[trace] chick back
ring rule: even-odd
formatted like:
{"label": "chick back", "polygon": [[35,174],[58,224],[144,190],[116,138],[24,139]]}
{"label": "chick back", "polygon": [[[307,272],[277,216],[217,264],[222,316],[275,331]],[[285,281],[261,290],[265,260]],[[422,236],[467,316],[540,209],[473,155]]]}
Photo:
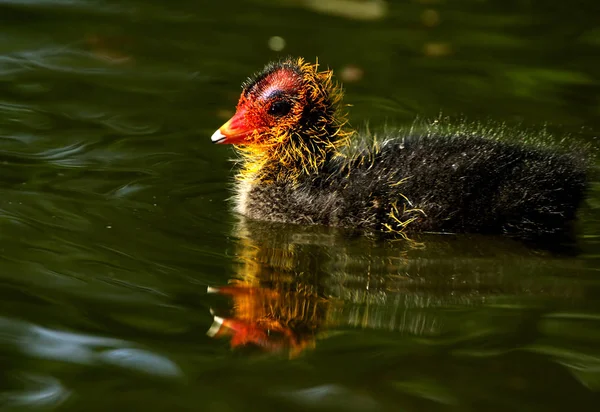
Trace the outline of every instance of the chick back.
{"label": "chick back", "polygon": [[336,156],[327,162],[319,174],[302,176],[297,182],[255,183],[244,188],[243,204],[238,204],[237,210],[252,218],[283,222],[307,224],[320,224],[395,234],[404,231],[469,232],[535,235],[564,232],[575,217],[577,209],[585,195],[586,185],[585,160],[576,155],[562,154],[555,151],[510,144],[494,140],[469,136],[410,136],[402,139],[389,140],[379,145],[372,144],[348,157]]}

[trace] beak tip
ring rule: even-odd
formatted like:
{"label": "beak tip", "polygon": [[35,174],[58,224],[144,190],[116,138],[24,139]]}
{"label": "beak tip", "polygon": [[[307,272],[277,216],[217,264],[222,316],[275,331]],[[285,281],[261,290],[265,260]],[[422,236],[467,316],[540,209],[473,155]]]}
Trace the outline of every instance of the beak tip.
{"label": "beak tip", "polygon": [[226,138],[226,137],[219,129],[213,133],[211,137],[211,141],[214,143],[223,143],[223,142]]}

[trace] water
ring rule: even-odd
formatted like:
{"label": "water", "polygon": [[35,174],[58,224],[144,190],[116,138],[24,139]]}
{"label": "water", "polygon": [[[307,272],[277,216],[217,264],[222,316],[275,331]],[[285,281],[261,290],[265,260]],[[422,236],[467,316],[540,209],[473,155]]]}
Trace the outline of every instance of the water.
{"label": "water", "polygon": [[[536,130],[533,140],[549,131],[568,145],[584,143],[598,146],[600,34],[597,2],[519,1],[280,1],[163,2],[49,1],[1,1],[0,80],[0,184],[0,407],[4,410],[98,410],[136,408],[151,410],[474,410],[552,410],[591,409],[600,399],[600,184],[594,164],[592,191],[581,211],[576,242],[548,250],[508,239],[468,235],[418,236],[414,242],[382,242],[325,228],[256,224],[234,215],[227,206],[232,170],[230,148],[210,144],[210,134],[231,115],[244,78],[278,55],[300,55],[332,68],[344,78],[354,126],[408,125],[416,118],[437,118],[439,114]],[[227,319],[218,336],[206,336],[214,317]],[[207,287],[225,287],[228,294],[207,294]]]}

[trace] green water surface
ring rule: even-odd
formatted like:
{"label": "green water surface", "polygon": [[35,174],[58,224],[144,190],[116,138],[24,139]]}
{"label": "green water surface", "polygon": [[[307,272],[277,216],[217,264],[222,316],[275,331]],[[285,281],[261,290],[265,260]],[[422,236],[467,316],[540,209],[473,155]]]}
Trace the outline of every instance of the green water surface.
{"label": "green water surface", "polygon": [[[232,115],[244,78],[278,56],[301,56],[333,69],[344,82],[353,125],[374,130],[383,125],[409,125],[416,119],[450,118],[531,130],[532,140],[553,138],[564,146],[588,145],[593,153],[600,127],[600,4],[595,0],[569,2],[552,0],[403,0],[236,0],[204,1],[6,0],[0,8],[0,409],[87,411],[126,410],[170,411],[319,410],[378,411],[527,411],[596,410],[600,400],[600,185],[597,160],[591,167],[591,190],[579,215],[576,240],[550,250],[505,238],[473,235],[419,235],[415,242],[383,242],[326,228],[271,225],[243,220],[230,210],[233,150],[210,144],[210,135]],[[206,335],[216,315],[232,326],[214,337]],[[233,295],[208,294],[206,289],[227,286]]]}

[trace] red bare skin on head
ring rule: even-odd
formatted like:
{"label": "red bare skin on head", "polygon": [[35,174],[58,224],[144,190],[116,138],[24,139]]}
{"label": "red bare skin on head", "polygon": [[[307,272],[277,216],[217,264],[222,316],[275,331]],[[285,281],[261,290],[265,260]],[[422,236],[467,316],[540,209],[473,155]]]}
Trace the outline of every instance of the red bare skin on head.
{"label": "red bare skin on head", "polygon": [[275,71],[262,79],[248,91],[248,96],[253,96],[258,99],[267,99],[269,95],[276,91],[280,91],[292,93],[298,91],[302,84],[302,77],[291,69],[283,68]]}
{"label": "red bare skin on head", "polygon": [[297,102],[304,93],[300,93],[303,85],[303,80],[301,75],[291,69],[285,68],[281,68],[266,76],[241,95],[236,109],[236,113],[232,119],[230,126],[233,129],[252,131],[275,126],[280,125],[284,126],[289,125],[289,120],[270,113],[273,103],[277,101],[285,100],[291,103]]}

